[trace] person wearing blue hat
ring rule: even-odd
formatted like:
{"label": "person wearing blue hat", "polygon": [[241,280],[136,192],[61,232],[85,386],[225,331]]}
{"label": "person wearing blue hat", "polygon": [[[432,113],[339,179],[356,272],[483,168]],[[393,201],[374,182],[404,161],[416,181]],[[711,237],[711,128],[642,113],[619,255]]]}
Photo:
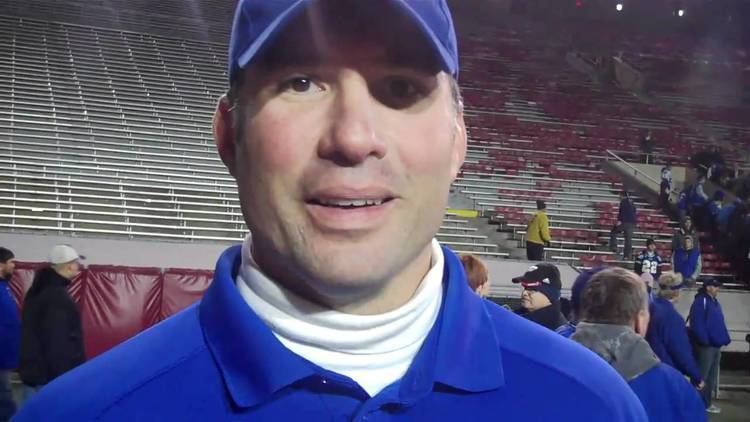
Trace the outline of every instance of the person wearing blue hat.
{"label": "person wearing blue hat", "polygon": [[680,292],[684,285],[682,276],[678,273],[670,272],[664,272],[659,279],[655,287],[655,298],[650,304],[650,319],[646,335],[646,339],[655,353],[661,361],[673,367],[689,378],[691,382],[698,390],[702,390],[705,385],[699,369],[692,352],[692,348],[685,327],[685,321],[676,309],[674,304],[678,302],[680,297]]}
{"label": "person wearing blue hat", "polygon": [[558,328],[557,332],[565,337],[570,338],[576,331],[578,323],[582,317],[581,301],[583,292],[593,276],[607,268],[607,267],[602,266],[597,267],[582,271],[576,278],[571,288],[571,296],[570,300],[571,310],[571,317],[565,326]]}
{"label": "person wearing blue hat", "polygon": [[706,386],[702,392],[702,396],[708,413],[720,413],[721,409],[712,403],[713,392],[717,386],[721,348],[730,344],[731,340],[729,336],[722,309],[717,297],[722,282],[714,277],[703,280],[703,285],[696,294],[689,315],[689,331],[695,347],[698,361],[702,376],[705,380]]}
{"label": "person wearing blue hat", "polygon": [[[239,0],[229,48],[229,93],[219,101],[214,119],[214,134],[219,155],[236,181],[243,214],[251,233],[242,245],[231,247],[219,258],[211,285],[199,303],[48,385],[20,412],[17,421],[155,420],[198,421],[246,420],[255,421],[387,420],[391,421],[488,420],[647,421],[642,405],[617,373],[592,353],[485,300],[470,291],[459,258],[434,240],[443,218],[451,185],[464,161],[467,139],[458,85],[458,53],[451,15],[445,0]],[[552,394],[539,406],[540,379]]]}

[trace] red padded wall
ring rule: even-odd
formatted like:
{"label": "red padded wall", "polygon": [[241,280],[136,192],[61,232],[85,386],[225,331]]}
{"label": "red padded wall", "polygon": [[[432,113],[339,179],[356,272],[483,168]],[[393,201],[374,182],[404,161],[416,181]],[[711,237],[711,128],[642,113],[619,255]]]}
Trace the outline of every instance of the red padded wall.
{"label": "red padded wall", "polygon": [[[141,268],[92,265],[81,272],[72,282],[69,289],[81,312],[87,358],[93,358],[160,321],[176,313],[200,299],[214,277],[211,271],[195,270],[171,269],[164,272],[156,268]],[[18,262],[10,286],[21,309],[23,297],[31,285],[35,271],[45,264]]]}
{"label": "red padded wall", "polygon": [[137,268],[98,266],[89,266],[85,284],[81,290],[80,304],[87,358],[91,358],[126,340],[157,322],[161,303],[161,285],[162,275],[160,270],[155,268]]}
{"label": "red padded wall", "polygon": [[163,279],[162,299],[161,310],[159,320],[162,320],[189,306],[201,298],[203,294],[213,279],[213,275],[212,271],[194,270],[170,269],[164,272]]}

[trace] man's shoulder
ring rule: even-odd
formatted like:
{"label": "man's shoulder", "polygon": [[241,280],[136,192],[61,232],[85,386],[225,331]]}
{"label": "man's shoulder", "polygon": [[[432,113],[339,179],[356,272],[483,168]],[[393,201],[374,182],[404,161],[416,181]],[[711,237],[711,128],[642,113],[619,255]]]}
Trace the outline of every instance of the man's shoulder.
{"label": "man's shoulder", "polygon": [[[168,384],[178,385],[182,377],[195,383],[195,378],[186,375],[195,370],[197,360],[210,361],[209,353],[203,338],[198,318],[198,307],[195,305],[134,337],[100,356],[65,374],[42,389],[19,414],[15,420],[22,421],[49,420],[95,420],[120,402],[135,395],[151,384],[169,380]],[[162,398],[170,397],[170,391],[164,391]]]}
{"label": "man's shoulder", "polygon": [[637,398],[619,374],[609,365],[589,350],[569,339],[489,303],[488,308],[494,324],[503,363],[503,369],[507,385],[522,386],[538,386],[539,380],[544,380],[545,386],[561,394],[549,396],[551,400],[578,400],[593,412],[611,416],[637,413],[641,407]]}
{"label": "man's shoulder", "polygon": [[671,394],[673,399],[679,398],[683,401],[688,400],[701,400],[697,390],[690,383],[677,369],[667,364],[661,362],[638,378],[644,377],[645,384],[649,384],[654,387],[652,391],[655,394]]}

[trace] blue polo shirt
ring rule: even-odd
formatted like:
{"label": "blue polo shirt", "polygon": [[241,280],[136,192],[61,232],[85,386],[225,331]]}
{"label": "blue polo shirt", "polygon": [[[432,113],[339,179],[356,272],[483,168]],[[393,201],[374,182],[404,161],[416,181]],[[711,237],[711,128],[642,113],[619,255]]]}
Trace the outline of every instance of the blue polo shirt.
{"label": "blue polo shirt", "polygon": [[478,297],[470,291],[459,259],[445,248],[444,286],[445,294],[440,314],[405,376],[372,398],[349,377],[325,370],[285,348],[240,296],[234,282],[240,263],[240,246],[229,248],[217,262],[215,278],[202,301],[50,383],[22,409],[16,421],[163,421],[168,420],[191,421],[445,421],[450,420],[577,421],[648,421],[641,403],[621,377],[605,362],[581,346]]}

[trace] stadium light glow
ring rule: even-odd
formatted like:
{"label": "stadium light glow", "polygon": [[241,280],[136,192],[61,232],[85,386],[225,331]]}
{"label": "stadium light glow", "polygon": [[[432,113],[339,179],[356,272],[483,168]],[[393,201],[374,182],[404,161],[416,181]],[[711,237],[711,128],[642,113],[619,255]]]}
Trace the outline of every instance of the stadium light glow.
{"label": "stadium light glow", "polygon": [[682,9],[680,9],[677,11],[677,15],[680,17],[683,17],[685,13],[686,12]]}
{"label": "stadium light glow", "polygon": [[618,12],[623,10],[623,5],[622,3],[619,3],[616,5],[616,9]]}

